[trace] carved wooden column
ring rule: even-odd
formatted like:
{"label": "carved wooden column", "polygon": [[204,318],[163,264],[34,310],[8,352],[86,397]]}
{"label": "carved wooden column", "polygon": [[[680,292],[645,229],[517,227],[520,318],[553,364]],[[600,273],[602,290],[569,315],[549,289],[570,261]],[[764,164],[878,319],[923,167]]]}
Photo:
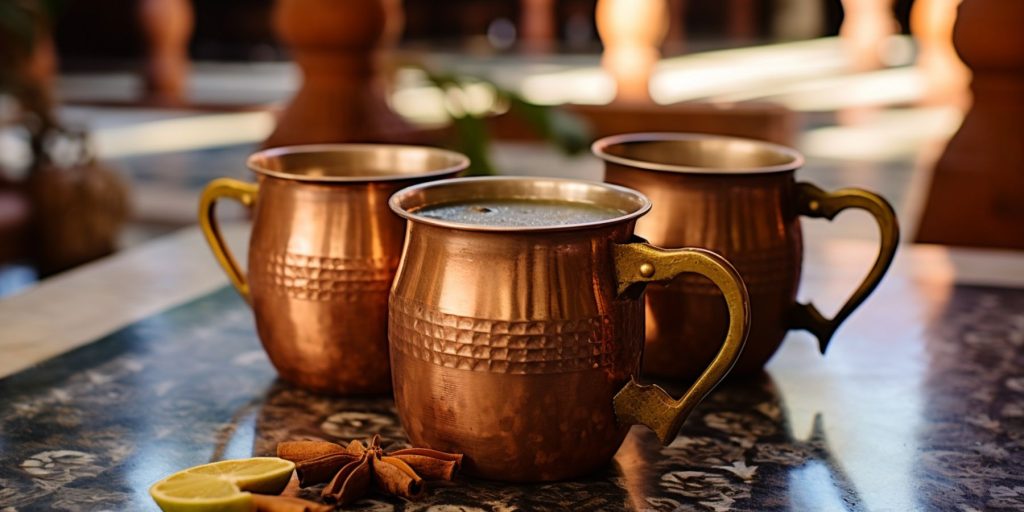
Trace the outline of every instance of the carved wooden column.
{"label": "carved wooden column", "polygon": [[757,28],[756,24],[757,16],[757,9],[756,0],[728,0],[728,11],[727,30],[729,36],[733,41],[744,42],[752,40],[757,36]]}
{"label": "carved wooden column", "polygon": [[668,14],[669,22],[666,36],[662,48],[668,53],[683,53],[686,48],[686,31],[685,20],[686,16],[687,0],[668,0]]}
{"label": "carved wooden column", "polygon": [[190,65],[188,51],[188,45],[194,26],[194,14],[190,0],[139,0],[138,9],[138,18],[146,44],[146,61],[143,73],[144,93],[146,99],[154,103],[175,105],[185,103]]}
{"label": "carved wooden column", "polygon": [[650,102],[649,85],[651,74],[660,56],[659,48],[666,35],[668,27],[668,10],[665,0],[598,0],[596,8],[596,21],[599,34],[604,46],[601,66],[614,77],[617,87],[616,101],[633,102]]}
{"label": "carved wooden column", "polygon": [[970,73],[956,54],[952,38],[957,9],[961,0],[916,0],[911,10],[910,27],[918,45],[917,65],[924,74],[927,81],[926,103],[950,103],[964,106],[968,100],[966,92],[970,77]]}
{"label": "carved wooden column", "polygon": [[293,58],[303,72],[303,82],[299,90],[280,116],[276,129],[264,143],[265,147],[307,143],[359,141],[407,141],[415,138],[413,131],[386,103],[386,85],[379,75],[381,59],[380,50],[388,31],[393,32],[394,24],[388,22],[388,13],[400,8],[397,2],[389,0],[277,0],[273,16],[274,27],[279,39],[291,49]]}
{"label": "carved wooden column", "polygon": [[860,70],[876,69],[883,66],[881,55],[882,45],[888,37],[895,34],[899,28],[893,16],[892,9],[893,0],[842,0],[844,18],[839,33],[844,45],[852,60],[854,68]]}
{"label": "carved wooden column", "polygon": [[1016,0],[964,0],[960,7],[953,34],[954,47],[973,74],[970,86],[974,101],[959,130],[950,141],[936,167],[918,233],[918,241],[956,245],[1024,249],[1024,2]]}
{"label": "carved wooden column", "polygon": [[520,39],[523,47],[526,51],[537,52],[543,52],[550,51],[555,45],[557,34],[555,0],[520,0]]}

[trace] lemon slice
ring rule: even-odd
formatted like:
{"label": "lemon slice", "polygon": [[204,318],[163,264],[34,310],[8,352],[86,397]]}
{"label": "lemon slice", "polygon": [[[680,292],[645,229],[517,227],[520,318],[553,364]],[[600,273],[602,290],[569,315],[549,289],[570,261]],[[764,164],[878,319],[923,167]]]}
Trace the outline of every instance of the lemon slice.
{"label": "lemon slice", "polygon": [[180,471],[154,484],[150,489],[150,494],[164,512],[249,512],[255,509],[249,491],[265,494],[279,494],[286,486],[294,469],[293,462],[273,457],[258,457],[249,459],[229,460],[197,466]]}

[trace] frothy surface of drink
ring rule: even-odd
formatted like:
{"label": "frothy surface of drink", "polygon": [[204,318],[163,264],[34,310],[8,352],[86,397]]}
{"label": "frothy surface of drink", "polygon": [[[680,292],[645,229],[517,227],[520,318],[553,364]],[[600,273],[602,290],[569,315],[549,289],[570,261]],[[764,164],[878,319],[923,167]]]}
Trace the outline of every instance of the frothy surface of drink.
{"label": "frothy surface of drink", "polygon": [[479,200],[432,205],[417,209],[414,213],[423,217],[464,224],[493,226],[498,227],[544,227],[573,225],[604,221],[622,216],[626,213],[617,209],[579,202],[525,199],[509,199],[507,200]]}

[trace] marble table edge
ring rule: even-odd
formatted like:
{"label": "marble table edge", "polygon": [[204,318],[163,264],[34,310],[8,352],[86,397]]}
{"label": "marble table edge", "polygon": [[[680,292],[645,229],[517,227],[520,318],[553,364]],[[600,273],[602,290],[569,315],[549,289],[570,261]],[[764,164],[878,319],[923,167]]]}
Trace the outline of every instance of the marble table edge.
{"label": "marble table edge", "polygon": [[[214,260],[198,227],[188,227],[164,237],[121,252],[45,280],[24,292],[0,301],[0,325],[4,326],[0,342],[0,351],[6,356],[0,359],[0,378],[16,373],[35,364],[87,344],[139,320],[202,296],[226,285],[228,280]],[[249,227],[247,222],[223,224],[222,230],[240,263],[245,261]]]}
{"label": "marble table edge", "polygon": [[[146,317],[199,297],[226,285],[227,279],[210,254],[200,231],[193,226],[52,278],[22,293],[0,301],[0,325],[4,326],[0,342],[0,379],[35,364],[79,347]],[[903,245],[883,286],[890,281],[923,281],[943,285],[961,284],[1024,288],[1024,252],[963,249],[928,245]],[[808,243],[804,279],[834,279],[853,282],[865,273],[877,250],[874,241],[847,239],[829,239]],[[240,262],[245,261],[249,227],[248,222],[236,222],[223,225],[224,233]]]}

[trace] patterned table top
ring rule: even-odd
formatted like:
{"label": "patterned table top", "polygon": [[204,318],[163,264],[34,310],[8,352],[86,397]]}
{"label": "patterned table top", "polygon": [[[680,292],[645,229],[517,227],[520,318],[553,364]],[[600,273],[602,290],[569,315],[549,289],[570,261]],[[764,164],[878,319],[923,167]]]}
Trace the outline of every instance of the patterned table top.
{"label": "patterned table top", "polygon": [[[724,384],[700,407],[671,446],[662,448],[650,432],[635,427],[607,470],[582,480],[543,485],[506,485],[463,478],[414,503],[373,495],[353,508],[370,510],[935,510],[1021,509],[1024,505],[1024,290],[908,278],[898,264],[894,273],[839,333],[827,357],[817,355],[813,338],[794,332],[761,377]],[[250,311],[231,289],[222,288],[144,318],[71,351],[0,379],[0,510],[156,510],[146,491],[150,483],[178,469],[212,460],[272,454],[278,441],[298,437],[343,440],[381,434],[386,444],[406,443],[390,399],[339,399],[312,395],[277,381],[255,335]],[[804,286],[825,304],[848,293],[846,283],[823,277],[828,265],[808,268]]]}

